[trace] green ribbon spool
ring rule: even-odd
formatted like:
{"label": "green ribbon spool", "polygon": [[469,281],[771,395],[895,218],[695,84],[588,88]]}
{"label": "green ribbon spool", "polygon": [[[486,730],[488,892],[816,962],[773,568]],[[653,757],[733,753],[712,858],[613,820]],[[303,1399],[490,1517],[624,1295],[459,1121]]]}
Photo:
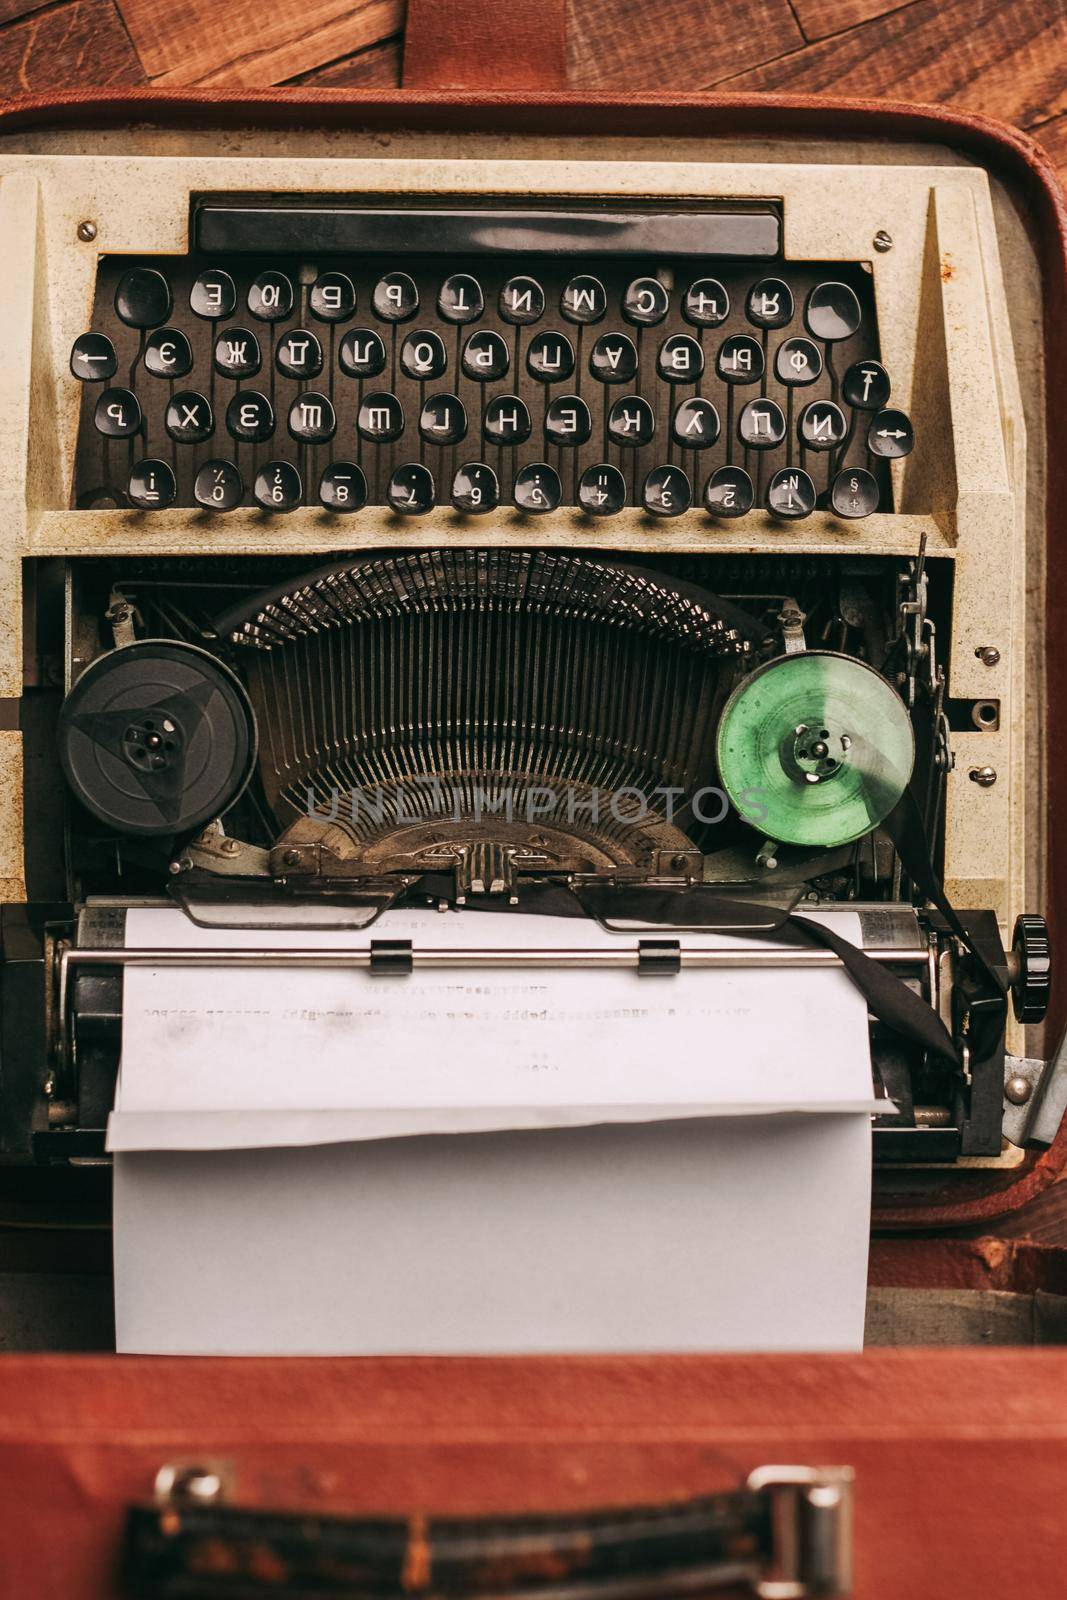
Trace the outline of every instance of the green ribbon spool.
{"label": "green ribbon spool", "polygon": [[896,691],[874,668],[855,658],[828,651],[808,651],[774,659],[742,680],[727,702],[719,723],[716,748],[720,782],[741,816],[771,840],[811,847],[836,847],[858,839],[876,828],[904,794],[914,766],[914,733],[908,712]]}

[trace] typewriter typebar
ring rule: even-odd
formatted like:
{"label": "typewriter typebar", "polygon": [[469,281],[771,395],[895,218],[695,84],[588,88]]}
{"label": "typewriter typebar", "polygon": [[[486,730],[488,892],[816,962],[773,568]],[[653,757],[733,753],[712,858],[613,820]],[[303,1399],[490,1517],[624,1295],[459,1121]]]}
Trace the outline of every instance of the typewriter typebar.
{"label": "typewriter typebar", "polygon": [[[1014,1166],[1045,1133],[1056,1094],[1040,1029],[1050,988],[1041,728],[1044,521],[1039,270],[1018,217],[984,169],[942,148],[839,150],[634,136],[330,135],[293,127],[275,136],[137,133],[0,142],[5,422],[0,733],[0,1150],[12,1162],[98,1161],[121,1054],[124,968],[126,911],[163,900],[228,933],[223,961],[312,966],[323,951],[242,950],[233,929],[289,926],[311,906],[319,925],[358,930],[349,961],[403,973],[432,955],[389,945],[387,908],[431,904],[485,916],[487,963],[531,960],[505,932],[510,909],[594,917],[619,933],[610,961],[664,974],[698,962],[687,928],[738,936],[705,964],[844,965],[869,1000],[877,1159],[890,1186],[911,1166]],[[861,946],[837,936],[833,912],[859,912]]]}

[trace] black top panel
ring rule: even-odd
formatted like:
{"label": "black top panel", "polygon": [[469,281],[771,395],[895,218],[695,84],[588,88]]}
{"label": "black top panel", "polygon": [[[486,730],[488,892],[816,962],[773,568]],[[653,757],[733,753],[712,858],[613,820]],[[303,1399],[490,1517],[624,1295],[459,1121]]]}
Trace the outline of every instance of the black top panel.
{"label": "black top panel", "polygon": [[557,256],[594,251],[598,256],[744,257],[774,259],[781,251],[781,218],[769,204],[697,210],[604,210],[440,208],[370,208],[328,203],[315,205],[280,203],[265,205],[201,203],[193,212],[193,247],[215,253],[309,252],[313,254],[435,255],[517,255]]}

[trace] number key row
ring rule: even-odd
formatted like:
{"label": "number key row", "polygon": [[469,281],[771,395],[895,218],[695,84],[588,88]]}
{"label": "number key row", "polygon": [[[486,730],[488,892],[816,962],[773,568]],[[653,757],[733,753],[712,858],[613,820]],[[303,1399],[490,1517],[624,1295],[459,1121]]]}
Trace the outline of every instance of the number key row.
{"label": "number key row", "polygon": [[[670,462],[656,467],[646,474],[641,491],[641,509],[658,517],[672,518],[691,510],[694,490],[688,473]],[[708,475],[702,494],[703,508],[715,519],[728,519],[746,515],[755,506],[756,490],[748,473],[740,467],[724,466]],[[267,461],[256,473],[252,486],[253,501],[263,510],[274,513],[290,512],[304,503],[304,484],[299,468],[289,461]],[[590,516],[607,517],[624,510],[628,499],[627,482],[618,467],[602,462],[583,471],[577,489],[578,506]],[[794,520],[810,515],[820,499],[810,474],[791,466],[774,473],[766,489],[766,509],[779,518]],[[205,509],[222,512],[233,510],[244,501],[245,483],[235,462],[211,459],[199,468],[194,483],[194,500]],[[536,515],[557,510],[564,499],[560,476],[550,464],[542,462],[525,465],[516,473],[512,488],[513,503],[520,512]],[[498,474],[485,462],[470,462],[460,467],[452,479],[451,504],[459,512],[475,515],[495,511],[501,502]],[[318,487],[318,504],[336,514],[360,512],[368,500],[368,485],[360,465],[350,462],[332,462],[321,475]],[[426,464],[414,462],[397,466],[388,484],[387,504],[400,515],[422,515],[436,505],[436,479]],[[134,465],[127,488],[128,499],[137,510],[156,511],[174,504],[177,491],[174,471],[166,461],[148,458]],[[846,469],[835,475],[827,501],[838,517],[862,518],[878,508],[879,492],[876,479],[866,469]]]}

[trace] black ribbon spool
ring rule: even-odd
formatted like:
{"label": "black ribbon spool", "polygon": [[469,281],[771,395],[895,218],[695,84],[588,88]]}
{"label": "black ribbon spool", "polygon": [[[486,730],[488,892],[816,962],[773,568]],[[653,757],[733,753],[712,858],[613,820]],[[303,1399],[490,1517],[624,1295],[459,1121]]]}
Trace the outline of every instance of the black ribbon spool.
{"label": "black ribbon spool", "polygon": [[162,639],[127,644],[96,658],[81,674],[61,708],[58,733],[61,764],[68,783],[81,804],[102,822],[121,833],[143,837],[176,835],[197,829],[223,812],[241,793],[253,773],[257,744],[254,714],[243,686],[226,666],[196,646]]}

